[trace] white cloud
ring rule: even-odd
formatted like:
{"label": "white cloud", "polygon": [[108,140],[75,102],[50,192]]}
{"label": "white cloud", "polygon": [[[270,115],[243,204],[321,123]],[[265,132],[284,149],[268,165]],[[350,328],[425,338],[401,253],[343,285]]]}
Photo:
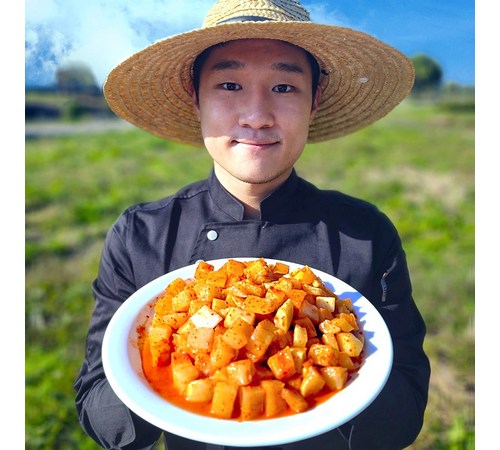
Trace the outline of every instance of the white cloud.
{"label": "white cloud", "polygon": [[58,5],[56,4],[56,0],[25,0],[25,17],[27,21],[31,21],[35,20],[40,21],[45,21],[49,20],[58,14]]}
{"label": "white cloud", "polygon": [[309,11],[312,21],[314,22],[331,25],[346,27],[352,26],[346,16],[341,13],[338,9],[332,6],[329,2],[321,1],[303,1],[302,3],[305,8]]}
{"label": "white cloud", "polygon": [[102,83],[110,69],[130,55],[161,38],[199,27],[207,10],[212,4],[213,0],[192,0],[188,2],[173,0],[88,0],[84,2],[76,0],[26,0],[26,10],[25,59],[27,82],[38,80],[46,83],[53,79],[57,67],[69,61],[77,61],[87,63],[93,71],[98,82]]}

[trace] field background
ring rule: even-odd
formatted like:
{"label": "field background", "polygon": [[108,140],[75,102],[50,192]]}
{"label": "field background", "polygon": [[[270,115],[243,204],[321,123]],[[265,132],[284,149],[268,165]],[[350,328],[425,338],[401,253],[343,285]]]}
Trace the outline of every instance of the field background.
{"label": "field background", "polygon": [[[330,142],[308,146],[297,166],[298,173],[322,188],[337,189],[377,204],[393,221],[399,230],[407,253],[414,289],[414,296],[427,324],[428,332],[425,346],[432,363],[431,391],[423,429],[411,450],[468,450],[474,448],[474,388],[475,299],[474,258],[475,209],[474,102],[445,99],[433,102],[408,99],[384,119],[356,134]],[[34,138],[26,139],[25,164],[26,175],[25,256],[25,448],[45,450],[71,449],[94,450],[98,448],[80,429],[74,405],[73,383],[83,358],[86,329],[93,306],[91,283],[96,274],[104,235],[118,215],[132,203],[156,199],[173,193],[189,182],[206,177],[211,166],[207,151],[162,141],[138,129]]]}

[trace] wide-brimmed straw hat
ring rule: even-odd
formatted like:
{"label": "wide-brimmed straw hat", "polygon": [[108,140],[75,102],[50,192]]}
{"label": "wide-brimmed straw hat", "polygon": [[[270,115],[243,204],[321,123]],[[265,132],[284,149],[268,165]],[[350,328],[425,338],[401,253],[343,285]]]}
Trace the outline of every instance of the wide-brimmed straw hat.
{"label": "wide-brimmed straw hat", "polygon": [[414,79],[413,65],[407,57],[392,47],[367,34],[349,28],[313,23],[307,11],[295,0],[218,0],[209,11],[201,28],[163,39],[134,54],[111,71],[104,85],[104,95],[111,108],[118,116],[155,135],[169,140],[196,145],[203,144],[199,122],[192,108],[192,74],[195,58],[205,49],[221,42],[252,38],[282,40],[304,48],[316,58],[323,74],[321,78],[322,94],[318,112],[310,127],[308,142],[319,142],[346,135],[362,128],[382,118],[403,100],[411,90]]}

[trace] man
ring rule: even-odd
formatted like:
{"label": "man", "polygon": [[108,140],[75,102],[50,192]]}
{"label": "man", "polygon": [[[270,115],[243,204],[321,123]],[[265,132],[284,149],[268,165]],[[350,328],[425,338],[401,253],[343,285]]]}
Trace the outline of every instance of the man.
{"label": "man", "polygon": [[[133,292],[164,273],[200,260],[236,257],[261,257],[297,262],[331,273],[357,289],[376,306],[388,325],[394,343],[394,363],[388,381],[374,402],[349,422],[321,436],[279,447],[283,449],[400,449],[412,444],[420,431],[427,401],[430,367],[422,346],[426,328],[413,300],[405,256],[397,231],[387,217],[370,204],[335,191],[321,191],[298,176],[293,167],[307,144],[348,134],[384,116],[409,93],[413,80],[412,64],[401,53],[367,35],[352,30],[311,23],[303,6],[291,0],[234,1],[218,1],[207,14],[203,28],[165,39],[134,55],[112,71],[104,87],[107,100],[117,114],[140,127],[166,139],[205,146],[215,163],[209,178],[183,188],[177,194],[152,203],[132,206],[120,216],[107,235],[98,276],[93,285],[96,303],[89,330],[86,357],[75,384],[80,422],[85,431],[104,448],[149,449],[163,432],[128,410],[114,393],[106,379],[101,362],[102,337],[112,315]],[[168,450],[220,448],[206,443],[196,442],[164,432]]]}

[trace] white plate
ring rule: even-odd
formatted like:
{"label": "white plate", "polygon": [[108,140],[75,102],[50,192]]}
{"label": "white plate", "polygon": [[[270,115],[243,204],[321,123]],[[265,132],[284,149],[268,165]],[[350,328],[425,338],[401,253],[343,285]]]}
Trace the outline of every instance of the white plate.
{"label": "white plate", "polygon": [[[386,382],[392,366],[393,350],[390,334],[384,321],[373,305],[363,296],[344,282],[324,272],[311,268],[317,276],[342,298],[350,298],[362,327],[365,339],[364,357],[359,371],[342,390],[312,409],[302,413],[278,418],[243,422],[213,418],[189,412],[170,403],[155,392],[150,386],[142,372],[141,359],[137,344],[137,326],[145,321],[153,300],[171,281],[178,277],[185,279],[193,276],[197,263],[168,273],[152,281],[130,296],[120,307],[110,321],[103,340],[102,357],[105,372],[111,386],[119,398],[134,412],[157,427],[190,439],[207,443],[240,447],[284,444],[316,436],[342,425],[363,411],[379,394]],[[217,269],[227,260],[208,261]],[[282,260],[292,270],[303,266]],[[232,258],[246,262],[257,258]],[[273,263],[277,260],[265,258],[268,263]]]}

